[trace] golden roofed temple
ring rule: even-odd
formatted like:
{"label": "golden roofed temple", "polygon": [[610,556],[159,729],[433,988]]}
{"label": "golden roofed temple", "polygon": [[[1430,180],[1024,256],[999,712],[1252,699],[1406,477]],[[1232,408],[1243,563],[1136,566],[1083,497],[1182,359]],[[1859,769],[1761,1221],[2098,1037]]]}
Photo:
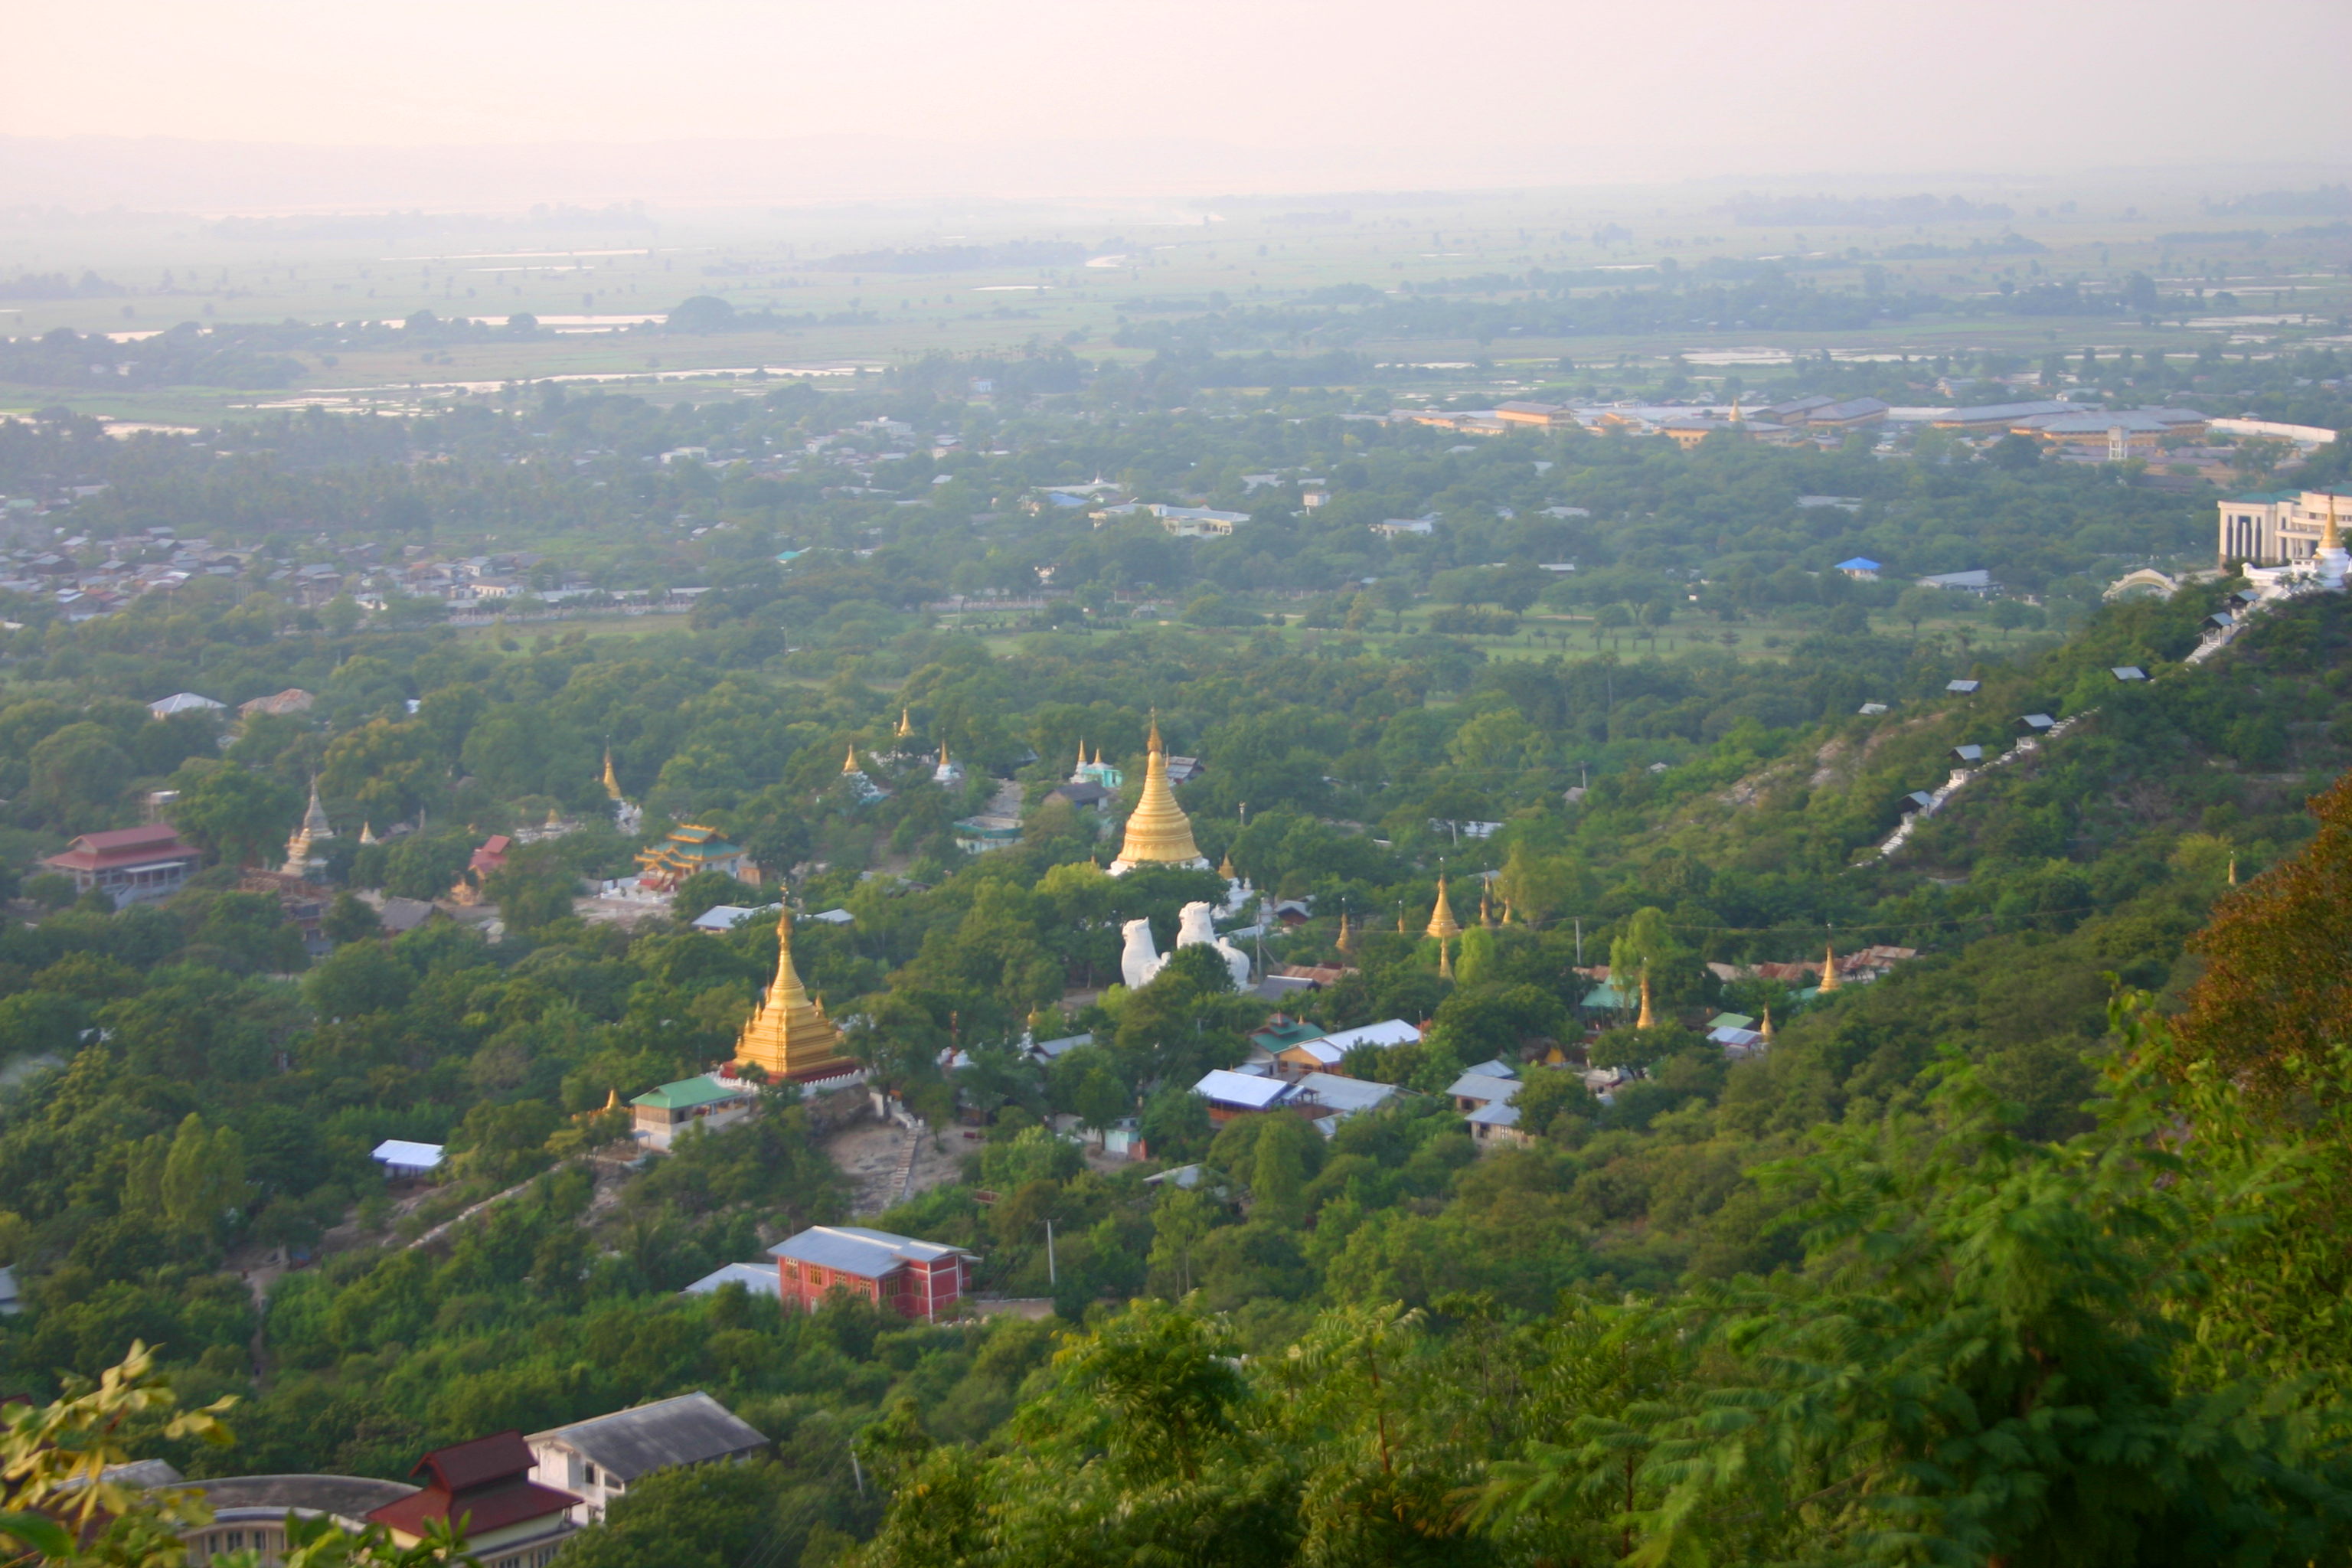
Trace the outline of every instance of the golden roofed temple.
{"label": "golden roofed temple", "polygon": [[779,950],[776,973],[761,1004],[740,1035],[734,1059],[738,1065],[757,1065],[774,1081],[826,1077],[849,1070],[856,1064],[842,1051],[840,1032],[818,1003],[809,996],[792,959],[790,913],[782,910],[777,925]]}
{"label": "golden roofed temple", "polygon": [[1209,867],[1194,842],[1188,816],[1177,804],[1168,779],[1167,755],[1154,718],[1149,736],[1146,778],[1137,806],[1127,821],[1121,851],[1108,869],[1115,877],[1143,865],[1171,865],[1208,870]]}

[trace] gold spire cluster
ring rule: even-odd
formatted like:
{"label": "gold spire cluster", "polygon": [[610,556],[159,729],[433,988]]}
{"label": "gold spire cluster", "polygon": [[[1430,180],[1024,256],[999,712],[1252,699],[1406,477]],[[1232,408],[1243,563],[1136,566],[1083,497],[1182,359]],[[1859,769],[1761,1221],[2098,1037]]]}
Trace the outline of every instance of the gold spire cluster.
{"label": "gold spire cluster", "polygon": [[740,1034],[735,1054],[738,1065],[757,1065],[773,1080],[802,1078],[847,1065],[838,1029],[825,1014],[821,1002],[812,1000],[792,960],[789,909],[781,910],[777,925],[779,950],[775,976],[760,1005]]}
{"label": "gold spire cluster", "polygon": [[1167,755],[1154,718],[1150,732],[1146,777],[1137,806],[1127,821],[1124,840],[1113,869],[1123,869],[1144,864],[1191,864],[1204,861],[1193,839],[1189,819],[1177,803],[1167,777]]}

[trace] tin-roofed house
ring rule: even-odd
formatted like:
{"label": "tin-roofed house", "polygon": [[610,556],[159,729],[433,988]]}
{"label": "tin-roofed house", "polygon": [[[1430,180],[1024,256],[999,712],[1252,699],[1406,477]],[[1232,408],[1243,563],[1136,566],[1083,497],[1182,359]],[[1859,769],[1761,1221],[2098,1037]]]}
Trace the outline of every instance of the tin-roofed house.
{"label": "tin-roofed house", "polygon": [[755,1101],[758,1089],[747,1081],[707,1075],[661,1085],[631,1100],[633,1138],[642,1145],[667,1152],[687,1127],[698,1125],[713,1131],[747,1117]]}
{"label": "tin-roofed house", "polygon": [[646,1477],[658,1470],[748,1458],[767,1450],[769,1439],[705,1392],[698,1391],[531,1435],[527,1441],[534,1459],[532,1479],[541,1485],[571,1492],[580,1500],[570,1510],[571,1523],[585,1526],[601,1519],[609,1501]]}
{"label": "tin-roofed house", "polygon": [[952,1314],[971,1289],[971,1267],[977,1257],[967,1250],[859,1226],[812,1226],[768,1250],[777,1259],[782,1300],[812,1311],[819,1308],[832,1291],[841,1290],[910,1319],[931,1322]]}

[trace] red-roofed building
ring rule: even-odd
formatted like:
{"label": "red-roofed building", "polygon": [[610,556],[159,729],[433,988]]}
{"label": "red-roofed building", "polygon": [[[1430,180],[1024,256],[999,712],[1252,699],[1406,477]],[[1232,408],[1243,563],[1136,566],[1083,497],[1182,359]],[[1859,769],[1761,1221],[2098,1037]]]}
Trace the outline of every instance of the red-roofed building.
{"label": "red-roofed building", "polygon": [[485,1568],[547,1568],[568,1536],[576,1531],[569,1512],[582,1502],[575,1495],[531,1481],[534,1455],[520,1431],[508,1431],[426,1453],[411,1470],[424,1483],[420,1490],[369,1511],[368,1521],[384,1525],[402,1549],[417,1545],[434,1521],[444,1521],[464,1531],[468,1554]]}
{"label": "red-roofed building", "polygon": [[513,839],[506,835],[493,835],[473,852],[467,868],[451,889],[451,901],[470,906],[481,901],[483,883],[492,874],[505,868]]}
{"label": "red-roofed building", "polygon": [[72,878],[79,892],[95,889],[107,893],[119,908],[131,903],[163,900],[178,890],[201,864],[201,851],[183,842],[169,824],[152,825],[82,835],[71,841],[66,850],[42,861],[47,868]]}

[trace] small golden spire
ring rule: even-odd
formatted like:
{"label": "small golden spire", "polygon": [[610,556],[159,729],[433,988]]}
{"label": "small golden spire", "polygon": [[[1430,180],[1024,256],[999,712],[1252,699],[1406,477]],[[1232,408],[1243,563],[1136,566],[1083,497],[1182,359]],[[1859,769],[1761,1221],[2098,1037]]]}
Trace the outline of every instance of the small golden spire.
{"label": "small golden spire", "polygon": [[608,1112],[619,1109],[616,1088],[610,1088],[608,1091],[608,1099],[602,1110]]}
{"label": "small golden spire", "polygon": [[1158,754],[1164,753],[1164,746],[1158,726],[1155,708],[1151,714],[1147,747],[1148,753]]}
{"label": "small golden spire", "polygon": [[2326,521],[2317,553],[2325,554],[2343,549],[2336,512],[2336,498],[2332,489],[2328,494],[2328,505]]}
{"label": "small golden spire", "polygon": [[1509,899],[1506,898],[1503,902],[1502,925],[1507,927],[1515,924],[1515,912],[1513,904]]}
{"label": "small golden spire", "polygon": [[362,846],[373,846],[380,841],[373,833],[372,821],[363,821],[362,832],[358,841]]}
{"label": "small golden spire", "polygon": [[1076,771],[1083,771],[1087,765],[1087,749],[1082,738],[1077,746],[1077,758],[1076,765]]}
{"label": "small golden spire", "polygon": [[943,768],[950,765],[949,747],[943,739],[940,746],[939,759],[939,765]]}
{"label": "small golden spire", "polygon": [[1492,930],[1496,928],[1496,922],[1492,908],[1491,887],[1482,884],[1480,913],[1480,923],[1483,929]]}
{"label": "small golden spire", "polygon": [[1396,921],[1398,934],[1405,934],[1407,931],[1406,921],[1400,909]]}
{"label": "small golden spire", "polygon": [[1235,873],[1228,850],[1223,856],[1218,869],[1218,875],[1228,881],[1234,880]]}
{"label": "small golden spire", "polygon": [[1776,1031],[1772,1021],[1769,1005],[1764,1008],[1760,1035],[1763,1040],[1769,1044],[1776,1038]]}
{"label": "small golden spire", "polygon": [[1336,951],[1344,955],[1352,955],[1356,945],[1348,913],[1343,909],[1335,946]]}
{"label": "small golden spire", "polygon": [[1639,1029],[1648,1029],[1655,1027],[1649,971],[1644,963],[1640,973],[1640,1009],[1635,1026]]}
{"label": "small golden spire", "polygon": [[603,784],[610,798],[617,802],[624,799],[614,767],[611,747],[608,743],[604,750]]}
{"label": "small golden spire", "polygon": [[2227,876],[2227,885],[2233,887],[2238,886],[2237,863],[2237,858],[2233,852],[2229,858]]}
{"label": "small golden spire", "polygon": [[1441,958],[1438,973],[1440,977],[1451,980],[1454,977],[1450,960],[1450,952],[1445,942],[1441,940]]}
{"label": "small golden spire", "polygon": [[1827,948],[1822,972],[1822,977],[1818,987],[1819,991],[1826,993],[1839,988],[1841,984],[1837,973],[1837,958],[1832,941]]}
{"label": "small golden spire", "polygon": [[1442,874],[1438,883],[1434,905],[1425,933],[1429,937],[1444,942],[1461,933],[1462,929],[1451,910],[1445,878]]}
{"label": "small golden spire", "polygon": [[859,771],[854,742],[849,745],[843,771],[845,775],[854,774]]}
{"label": "small golden spire", "polygon": [[901,720],[895,732],[896,737],[901,739],[910,737],[913,732],[910,719],[910,710],[902,707]]}

